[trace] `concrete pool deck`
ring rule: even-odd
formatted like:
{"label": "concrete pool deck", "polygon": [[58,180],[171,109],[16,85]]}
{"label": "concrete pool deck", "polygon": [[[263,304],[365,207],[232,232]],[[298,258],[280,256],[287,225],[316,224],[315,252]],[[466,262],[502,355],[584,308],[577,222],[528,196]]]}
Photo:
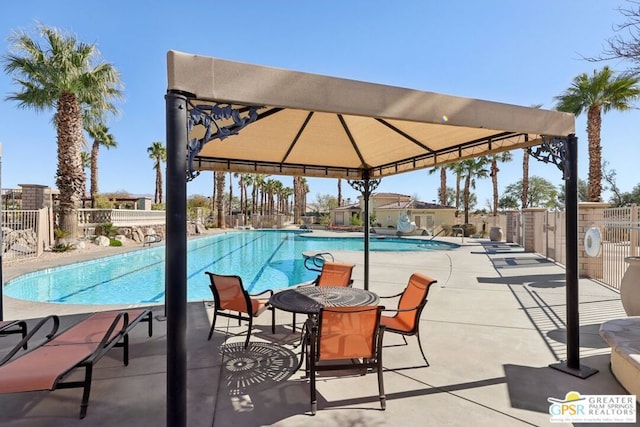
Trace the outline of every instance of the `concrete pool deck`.
{"label": "concrete pool deck", "polygon": [[[290,333],[290,313],[278,312],[276,335],[270,334],[269,315],[258,317],[248,351],[235,344],[243,341],[246,326],[221,318],[211,341],[207,341],[210,313],[205,302],[193,302],[188,305],[188,425],[193,426],[249,426],[266,425],[289,426],[396,425],[498,426],[555,425],[550,423],[548,397],[562,399],[572,390],[584,395],[627,394],[608,370],[610,349],[598,335],[599,324],[609,319],[625,317],[618,293],[596,282],[580,278],[580,323],[581,363],[600,371],[585,381],[547,367],[566,357],[564,268],[510,244],[467,238],[458,250],[431,252],[371,252],[370,289],[382,296],[402,291],[411,273],[419,271],[437,278],[421,320],[421,336],[430,367],[405,370],[422,362],[415,337],[407,337],[408,346],[395,346],[403,341],[392,333],[385,336],[384,373],[387,409],[380,412],[375,374],[345,378],[323,377],[318,380],[318,415],[309,417],[309,386],[301,371],[293,372],[299,350],[291,345],[299,336]],[[166,354],[165,322],[154,321],[154,338],[147,338],[143,327],[134,329],[131,338],[130,365],[125,368],[118,361],[120,354],[115,349],[96,365],[87,418],[79,420],[80,389],[0,395],[0,424],[8,426],[90,425],[165,426]],[[63,319],[66,325],[78,318],[80,313],[104,308],[30,303],[4,298],[5,319],[34,319],[51,313],[67,314]],[[362,287],[363,258],[360,252],[333,252],[337,260],[356,264],[353,275],[355,287]],[[0,355],[17,340],[10,335],[0,339]],[[5,267],[5,278],[15,273],[14,266]],[[445,238],[441,240],[461,244],[461,238]],[[163,306],[153,308],[162,315]],[[16,267],[24,272],[25,264]]]}

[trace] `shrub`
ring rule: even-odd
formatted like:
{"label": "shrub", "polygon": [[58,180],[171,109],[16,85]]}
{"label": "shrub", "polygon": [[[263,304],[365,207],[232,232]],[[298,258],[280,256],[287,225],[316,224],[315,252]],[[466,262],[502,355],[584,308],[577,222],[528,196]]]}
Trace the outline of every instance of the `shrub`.
{"label": "shrub", "polygon": [[118,234],[119,230],[119,228],[114,226],[111,222],[106,222],[102,224],[100,228],[96,228],[96,232],[100,232],[100,234],[109,237]]}
{"label": "shrub", "polygon": [[122,242],[119,240],[113,238],[109,238],[110,242],[110,246],[118,247],[122,246]]}
{"label": "shrub", "polygon": [[76,249],[75,248],[72,244],[68,243],[58,243],[54,245],[51,247],[52,252],[64,252],[72,250]]}

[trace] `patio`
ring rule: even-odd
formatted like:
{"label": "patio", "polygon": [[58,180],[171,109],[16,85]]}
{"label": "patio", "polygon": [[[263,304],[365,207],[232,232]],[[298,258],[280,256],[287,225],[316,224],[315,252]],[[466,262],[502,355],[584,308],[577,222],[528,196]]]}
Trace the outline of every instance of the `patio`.
{"label": "patio", "polygon": [[[547,367],[566,358],[565,325],[565,269],[533,253],[525,253],[517,246],[480,239],[467,239],[459,250],[443,252],[370,253],[370,289],[382,296],[402,291],[411,272],[421,271],[438,279],[421,320],[421,333],[430,368],[404,369],[422,363],[415,337],[408,337],[408,347],[392,346],[403,342],[399,336],[388,334],[385,338],[384,358],[387,411],[379,411],[375,375],[318,378],[318,415],[309,417],[309,385],[301,376],[304,371],[292,372],[299,351],[290,345],[299,337],[290,333],[291,314],[278,311],[276,335],[271,335],[268,315],[259,316],[247,352],[242,347],[246,326],[237,327],[237,322],[221,318],[211,341],[207,341],[210,312],[202,301],[187,304],[187,417],[189,426],[318,425],[416,425],[494,426],[549,425],[549,397],[561,399],[571,390],[584,394],[627,394],[609,372],[609,349],[598,334],[599,325],[608,319],[625,317],[618,293],[590,280],[580,279],[580,362],[600,372],[584,380]],[[155,321],[153,338],[147,338],[143,327],[135,329],[131,338],[130,365],[123,368],[117,348],[96,366],[87,419],[77,419],[81,394],[79,389],[0,395],[3,426],[87,425],[98,426],[127,425],[166,425],[166,322]],[[334,253],[339,261],[355,263],[354,286],[363,287],[363,262],[361,252]],[[5,319],[15,318],[26,307],[10,300],[5,303]],[[33,304],[34,316],[43,316],[52,306]],[[16,341],[12,336],[0,339],[0,352]],[[77,315],[64,316],[63,323],[71,323]],[[163,307],[153,309],[162,315]]]}

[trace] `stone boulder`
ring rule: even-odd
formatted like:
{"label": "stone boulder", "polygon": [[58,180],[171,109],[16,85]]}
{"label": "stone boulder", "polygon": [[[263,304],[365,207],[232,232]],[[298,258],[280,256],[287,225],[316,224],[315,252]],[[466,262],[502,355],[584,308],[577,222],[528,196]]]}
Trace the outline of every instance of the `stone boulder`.
{"label": "stone boulder", "polygon": [[99,236],[95,239],[94,243],[102,247],[106,247],[110,246],[110,240],[108,237],[104,236]]}

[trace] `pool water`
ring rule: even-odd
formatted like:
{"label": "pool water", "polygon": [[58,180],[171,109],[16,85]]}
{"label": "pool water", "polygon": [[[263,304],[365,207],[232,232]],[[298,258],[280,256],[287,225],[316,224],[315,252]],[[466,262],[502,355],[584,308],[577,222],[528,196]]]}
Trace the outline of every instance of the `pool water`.
{"label": "pool water", "polygon": [[[361,238],[334,238],[310,237],[309,233],[294,231],[267,231],[234,232],[190,240],[187,249],[187,296],[189,301],[210,300],[212,296],[205,270],[221,274],[235,274],[241,276],[245,288],[251,293],[258,293],[267,289],[280,289],[313,280],[318,273],[305,269],[302,253],[308,251],[363,251],[365,241]],[[4,294],[14,298],[32,301],[77,304],[152,304],[164,302],[165,247],[156,247],[80,263],[38,271],[21,276],[5,284]],[[371,237],[370,242],[370,251],[420,251],[453,249],[458,245],[418,239]]]}

